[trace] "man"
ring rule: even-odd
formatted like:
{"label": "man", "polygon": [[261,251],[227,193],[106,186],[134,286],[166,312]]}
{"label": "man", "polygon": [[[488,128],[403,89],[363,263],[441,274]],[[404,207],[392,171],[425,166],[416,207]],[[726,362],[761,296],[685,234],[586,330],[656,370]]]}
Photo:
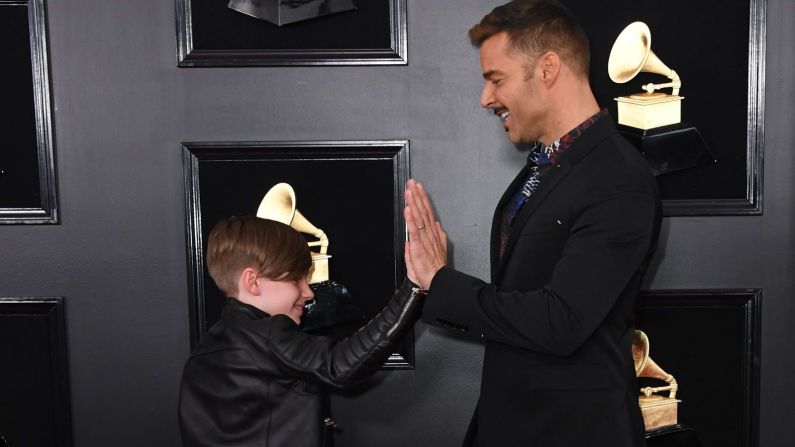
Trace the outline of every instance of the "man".
{"label": "man", "polygon": [[464,442],[468,446],[644,446],[643,425],[637,402],[638,390],[631,353],[635,305],[641,282],[659,233],[660,207],[655,180],[644,158],[618,134],[610,116],[597,105],[588,82],[589,52],[587,38],[579,25],[559,3],[543,0],[517,0],[494,9],[469,31],[473,45],[480,48],[480,60],[485,81],[480,103],[500,117],[511,142],[533,144],[528,160],[496,206],[491,235],[491,282],[485,282],[446,266],[446,235],[435,220],[426,191],[416,180],[407,183],[405,215],[410,237],[406,252],[413,273],[429,294],[423,313],[423,321],[483,337],[486,345],[479,402]]}

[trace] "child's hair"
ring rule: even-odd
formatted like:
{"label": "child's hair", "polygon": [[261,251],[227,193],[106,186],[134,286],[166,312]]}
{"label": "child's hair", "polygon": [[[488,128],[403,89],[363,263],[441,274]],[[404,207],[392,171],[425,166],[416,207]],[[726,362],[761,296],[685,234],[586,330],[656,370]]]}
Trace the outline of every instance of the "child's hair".
{"label": "child's hair", "polygon": [[254,216],[234,216],[220,220],[209,233],[207,248],[207,267],[210,275],[217,285],[227,296],[236,297],[238,293],[238,277],[243,270],[249,267],[257,269],[259,275],[269,279],[280,280],[296,280],[307,275],[312,265],[310,252],[306,241],[302,235],[287,225],[271,220],[258,218]]}

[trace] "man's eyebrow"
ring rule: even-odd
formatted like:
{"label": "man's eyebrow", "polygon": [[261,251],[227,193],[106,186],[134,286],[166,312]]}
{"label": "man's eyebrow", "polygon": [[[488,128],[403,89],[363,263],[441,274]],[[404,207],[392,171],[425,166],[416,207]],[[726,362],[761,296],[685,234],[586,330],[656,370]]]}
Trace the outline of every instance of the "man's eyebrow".
{"label": "man's eyebrow", "polygon": [[489,79],[493,77],[494,75],[498,74],[498,70],[490,70],[483,73],[483,78],[488,80]]}

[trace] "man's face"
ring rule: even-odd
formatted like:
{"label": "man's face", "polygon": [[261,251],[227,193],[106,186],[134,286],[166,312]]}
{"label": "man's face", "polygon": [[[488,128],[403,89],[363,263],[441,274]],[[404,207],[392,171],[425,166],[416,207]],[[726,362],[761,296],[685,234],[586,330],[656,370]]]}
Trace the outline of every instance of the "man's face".
{"label": "man's face", "polygon": [[539,140],[547,113],[544,86],[540,81],[540,75],[531,71],[536,69],[535,61],[529,61],[527,56],[511,48],[507,34],[503,31],[489,38],[482,43],[480,50],[480,61],[485,82],[481,97],[481,106],[492,110],[502,121],[510,141],[514,143],[531,143]]}

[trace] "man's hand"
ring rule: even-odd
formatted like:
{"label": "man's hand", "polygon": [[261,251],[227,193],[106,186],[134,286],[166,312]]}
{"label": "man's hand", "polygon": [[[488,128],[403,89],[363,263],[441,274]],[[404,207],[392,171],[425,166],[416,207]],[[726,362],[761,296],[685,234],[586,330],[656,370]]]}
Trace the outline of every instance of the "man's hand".
{"label": "man's hand", "polygon": [[405,254],[407,273],[410,280],[426,289],[429,287],[434,276],[447,262],[447,236],[440,224],[434,217],[434,212],[427,194],[420,183],[412,179],[407,182],[405,194],[406,207],[404,213],[410,240],[406,243]]}

